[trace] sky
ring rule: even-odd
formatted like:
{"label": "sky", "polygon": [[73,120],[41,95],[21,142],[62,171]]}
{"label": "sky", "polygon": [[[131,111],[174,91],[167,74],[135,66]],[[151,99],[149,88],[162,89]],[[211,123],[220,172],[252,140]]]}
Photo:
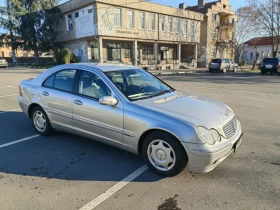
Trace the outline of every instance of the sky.
{"label": "sky", "polygon": [[[178,7],[180,3],[184,3],[187,5],[185,6],[190,6],[197,5],[198,0],[151,0],[151,2],[153,2],[161,4],[168,5],[166,6]],[[246,4],[246,0],[229,0],[230,3],[234,10],[235,10],[240,7],[245,5]],[[6,0],[0,0],[0,6],[3,6],[5,1]],[[206,0],[206,4],[208,2],[216,1],[214,0]],[[66,0],[61,0],[64,1]]]}

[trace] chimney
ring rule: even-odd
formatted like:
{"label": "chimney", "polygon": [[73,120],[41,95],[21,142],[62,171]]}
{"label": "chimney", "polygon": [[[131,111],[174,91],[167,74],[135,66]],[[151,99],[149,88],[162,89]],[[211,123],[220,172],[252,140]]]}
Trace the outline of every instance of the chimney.
{"label": "chimney", "polygon": [[205,5],[205,0],[198,0],[198,8],[203,8]]}
{"label": "chimney", "polygon": [[186,7],[185,3],[181,3],[180,5],[179,3],[179,8],[181,9],[185,9]]}

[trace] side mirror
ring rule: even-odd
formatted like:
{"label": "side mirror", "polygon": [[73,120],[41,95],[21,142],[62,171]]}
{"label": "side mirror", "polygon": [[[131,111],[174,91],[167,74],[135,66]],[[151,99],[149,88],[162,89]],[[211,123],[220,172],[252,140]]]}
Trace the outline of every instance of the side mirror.
{"label": "side mirror", "polygon": [[106,105],[113,106],[117,105],[118,102],[117,99],[111,96],[105,96],[99,99],[99,103],[102,105]]}

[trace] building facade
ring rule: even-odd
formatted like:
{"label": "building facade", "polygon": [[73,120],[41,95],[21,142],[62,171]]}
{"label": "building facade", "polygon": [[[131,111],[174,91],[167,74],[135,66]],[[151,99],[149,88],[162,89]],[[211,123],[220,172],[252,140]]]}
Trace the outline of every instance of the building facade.
{"label": "building facade", "polygon": [[[273,57],[272,46],[272,38],[270,37],[258,37],[247,41],[247,42],[244,43],[244,47],[242,56],[242,61],[246,61],[247,64],[253,64],[256,59],[260,62],[265,58],[269,57],[267,58]],[[278,56],[280,56],[280,45],[279,48]]]}
{"label": "building facade", "polygon": [[63,47],[67,47],[79,57],[82,62],[117,62],[136,65],[146,68],[162,69],[171,68],[177,68],[189,65],[196,66],[197,62],[198,46],[200,42],[201,26],[204,15],[201,13],[185,10],[183,3],[179,8],[175,8],[139,0],[71,0],[59,6],[64,18],[57,27],[58,36],[57,40]]}
{"label": "building facade", "polygon": [[201,32],[200,45],[198,57],[198,66],[207,66],[211,59],[216,58],[228,58],[234,60],[235,55],[236,35],[236,27],[237,17],[231,6],[229,4],[229,0],[219,0],[214,2],[206,3],[205,4],[205,0],[198,0],[198,6],[188,7],[187,6],[186,10],[197,12],[204,14],[204,18],[201,27]]}

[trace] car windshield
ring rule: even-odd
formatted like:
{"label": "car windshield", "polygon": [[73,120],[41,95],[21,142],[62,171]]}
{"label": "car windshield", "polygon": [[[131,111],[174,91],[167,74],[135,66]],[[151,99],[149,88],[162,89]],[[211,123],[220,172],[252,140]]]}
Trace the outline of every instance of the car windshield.
{"label": "car windshield", "polygon": [[128,99],[132,101],[145,99],[154,97],[165,94],[165,93],[172,92],[175,90],[169,86],[152,75],[145,71],[140,69],[133,69],[131,70],[123,70],[118,71],[106,72],[106,74],[108,77],[114,84]]}

